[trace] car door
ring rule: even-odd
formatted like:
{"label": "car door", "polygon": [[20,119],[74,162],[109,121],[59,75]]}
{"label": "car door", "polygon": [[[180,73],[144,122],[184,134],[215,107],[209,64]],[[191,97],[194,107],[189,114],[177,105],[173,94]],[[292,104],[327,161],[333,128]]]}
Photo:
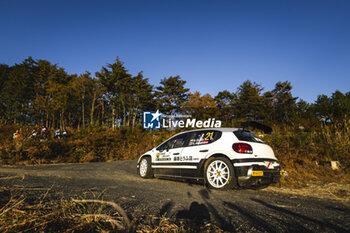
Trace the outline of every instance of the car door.
{"label": "car door", "polygon": [[182,150],[182,155],[187,165],[197,166],[195,170],[191,169],[182,169],[180,174],[184,177],[197,177],[202,176],[198,170],[204,161],[204,158],[215,149],[211,144],[212,143],[220,138],[222,133],[220,131],[212,130],[201,130],[192,132],[189,136],[189,141],[186,147]]}
{"label": "car door", "polygon": [[181,156],[182,151],[184,147],[187,142],[188,135],[189,134],[185,133],[176,136],[172,138],[165,143],[158,147],[154,163],[153,162],[152,168],[154,168],[156,174],[164,176],[180,176],[181,174],[181,166],[182,165],[177,162],[177,158]]}

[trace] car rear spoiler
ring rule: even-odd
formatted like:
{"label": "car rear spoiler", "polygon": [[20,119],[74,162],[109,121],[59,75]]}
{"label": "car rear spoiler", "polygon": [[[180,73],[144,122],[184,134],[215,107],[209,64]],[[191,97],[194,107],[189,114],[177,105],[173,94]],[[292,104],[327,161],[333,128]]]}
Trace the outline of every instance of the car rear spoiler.
{"label": "car rear spoiler", "polygon": [[268,126],[262,124],[255,121],[247,121],[242,123],[241,122],[241,127],[244,129],[250,126],[253,127],[253,131],[255,129],[263,130],[262,131],[267,134],[271,134],[272,132],[272,128]]}

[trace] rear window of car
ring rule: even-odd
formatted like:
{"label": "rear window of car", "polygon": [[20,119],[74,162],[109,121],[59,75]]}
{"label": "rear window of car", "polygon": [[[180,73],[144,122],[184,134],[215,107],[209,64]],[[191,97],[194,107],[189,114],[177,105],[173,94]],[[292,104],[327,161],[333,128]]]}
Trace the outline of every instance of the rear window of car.
{"label": "rear window of car", "polygon": [[222,133],[223,132],[212,130],[205,130],[201,131],[191,132],[190,139],[188,145],[189,146],[194,146],[207,144],[212,143],[219,139],[221,137]]}
{"label": "rear window of car", "polygon": [[246,130],[238,130],[233,132],[237,138],[241,141],[251,142],[264,143],[261,139],[254,135],[255,134],[250,131]]}

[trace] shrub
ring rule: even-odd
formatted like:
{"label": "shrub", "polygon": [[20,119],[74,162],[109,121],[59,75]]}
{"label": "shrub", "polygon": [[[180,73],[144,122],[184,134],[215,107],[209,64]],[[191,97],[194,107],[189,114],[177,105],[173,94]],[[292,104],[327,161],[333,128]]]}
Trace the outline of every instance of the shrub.
{"label": "shrub", "polygon": [[[22,136],[14,141],[11,137],[12,133],[16,128],[15,126],[2,126],[0,129],[0,138],[5,138],[0,143],[0,162],[3,164],[15,164],[26,163],[35,164],[65,162],[75,163],[86,162],[97,162],[119,160],[132,160],[136,159],[143,153],[150,149],[155,147],[179,131],[158,130],[150,131],[139,128],[129,129],[125,128],[117,130],[105,129],[99,126],[81,130],[69,129],[69,138],[59,139],[54,139],[49,137],[48,139],[30,138],[30,132],[34,129],[29,127],[21,128]],[[287,171],[289,175],[281,183],[299,186],[307,182],[316,180],[324,182],[328,180],[346,180],[344,173],[349,174],[350,166],[350,162],[348,159],[350,155],[350,122],[346,121],[333,125],[321,128],[314,127],[307,130],[301,130],[291,126],[274,126],[272,135],[265,135],[264,140],[267,144],[271,145],[283,169]],[[316,163],[319,161],[330,161],[333,160],[338,160],[344,168],[340,171],[333,171],[328,167],[321,167]]]}

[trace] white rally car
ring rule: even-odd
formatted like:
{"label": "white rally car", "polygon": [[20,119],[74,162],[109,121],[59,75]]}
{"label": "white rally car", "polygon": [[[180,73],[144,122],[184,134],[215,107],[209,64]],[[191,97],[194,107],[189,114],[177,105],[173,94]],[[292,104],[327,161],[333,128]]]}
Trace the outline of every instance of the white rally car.
{"label": "white rally car", "polygon": [[282,171],[271,147],[266,144],[251,132],[247,130],[235,128],[213,128],[207,129],[193,130],[177,134],[161,144],[157,147],[147,152],[140,157],[137,164],[138,172],[142,178],[161,177],[193,179],[203,179],[211,188],[220,189],[227,189],[235,187],[238,185],[250,184],[256,186],[265,186],[279,181]]}

